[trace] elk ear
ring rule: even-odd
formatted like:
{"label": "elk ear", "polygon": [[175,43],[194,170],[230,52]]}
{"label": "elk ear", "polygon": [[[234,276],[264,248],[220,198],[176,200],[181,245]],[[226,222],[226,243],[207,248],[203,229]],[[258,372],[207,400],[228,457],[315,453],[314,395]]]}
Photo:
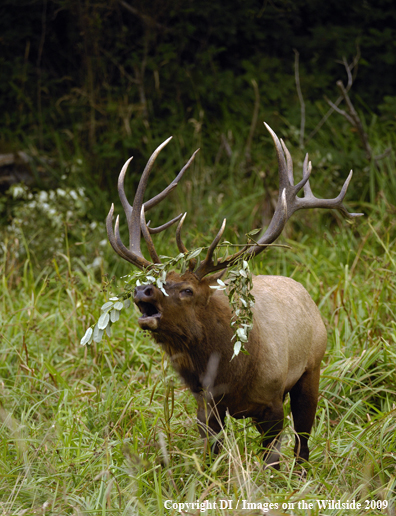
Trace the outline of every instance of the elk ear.
{"label": "elk ear", "polygon": [[205,278],[205,280],[208,286],[215,285],[217,284],[217,280],[222,278],[225,274],[227,271],[227,269],[224,269],[220,271]]}
{"label": "elk ear", "polygon": [[220,289],[220,285],[217,282],[217,280],[222,278],[226,272],[226,269],[206,277],[201,280],[203,282],[207,285],[208,289],[210,292],[208,297],[207,298],[206,305],[208,305],[212,296],[216,291],[216,289],[214,288],[209,288],[212,286],[218,286]]}

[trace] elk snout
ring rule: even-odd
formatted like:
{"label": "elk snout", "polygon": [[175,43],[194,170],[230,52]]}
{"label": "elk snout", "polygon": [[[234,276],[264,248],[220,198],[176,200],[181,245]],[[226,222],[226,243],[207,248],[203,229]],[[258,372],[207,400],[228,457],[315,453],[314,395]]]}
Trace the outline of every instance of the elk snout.
{"label": "elk snout", "polygon": [[140,302],[149,302],[154,300],[155,291],[155,287],[152,285],[140,285],[135,288],[134,295],[134,301],[137,305]]}
{"label": "elk snout", "polygon": [[140,285],[135,288],[134,295],[134,301],[142,314],[138,321],[139,324],[142,329],[147,329],[153,331],[157,330],[161,316],[161,312],[157,302],[157,295],[158,289],[152,285]]}

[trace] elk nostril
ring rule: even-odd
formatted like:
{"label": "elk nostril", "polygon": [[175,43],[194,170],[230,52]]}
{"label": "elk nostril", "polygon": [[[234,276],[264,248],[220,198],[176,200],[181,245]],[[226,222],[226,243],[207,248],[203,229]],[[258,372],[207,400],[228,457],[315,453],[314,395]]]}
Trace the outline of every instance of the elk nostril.
{"label": "elk nostril", "polygon": [[154,285],[140,285],[135,287],[134,294],[135,298],[143,299],[148,298],[146,299],[154,298],[155,294],[155,290],[153,286]]}
{"label": "elk nostril", "polygon": [[151,297],[153,294],[153,289],[151,285],[148,285],[144,290],[144,294],[149,297]]}

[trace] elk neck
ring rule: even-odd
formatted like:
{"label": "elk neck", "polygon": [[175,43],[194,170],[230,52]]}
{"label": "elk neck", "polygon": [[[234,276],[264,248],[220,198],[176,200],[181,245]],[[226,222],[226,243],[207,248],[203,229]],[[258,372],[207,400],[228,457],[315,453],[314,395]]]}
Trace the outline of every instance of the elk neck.
{"label": "elk neck", "polygon": [[216,383],[224,381],[219,375],[224,376],[223,367],[219,365],[229,363],[233,352],[233,344],[231,340],[233,333],[230,324],[232,314],[227,298],[223,292],[216,291],[210,297],[206,306],[196,306],[194,324],[175,325],[174,331],[162,330],[152,333],[154,340],[161,346],[171,359],[173,366],[194,394],[201,391],[203,387],[202,383],[207,374],[211,364],[218,364],[217,371],[213,371]]}

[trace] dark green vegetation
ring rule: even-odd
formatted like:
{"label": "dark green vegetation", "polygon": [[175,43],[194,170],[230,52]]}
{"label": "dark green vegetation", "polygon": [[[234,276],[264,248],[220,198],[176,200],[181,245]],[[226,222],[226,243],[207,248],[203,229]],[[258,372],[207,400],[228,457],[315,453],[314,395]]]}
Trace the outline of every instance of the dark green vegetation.
{"label": "dark green vegetation", "polygon": [[[24,149],[33,158],[30,167],[34,187],[13,186],[1,193],[0,332],[0,515],[55,514],[177,514],[163,508],[164,501],[209,501],[292,502],[326,499],[389,502],[382,514],[395,515],[396,405],[395,249],[396,179],[395,170],[394,23],[396,9],[391,2],[282,2],[258,5],[251,0],[220,7],[214,2],[133,2],[134,15],[121,3],[51,2],[3,2],[1,8],[1,153]],[[195,404],[158,348],[137,328],[135,308],[123,311],[112,338],[86,348],[78,345],[85,329],[97,320],[101,305],[123,286],[119,277],[131,271],[107,246],[103,218],[115,194],[116,177],[125,159],[134,153],[127,189],[130,193],[151,151],[171,134],[175,137],[158,158],[147,193],[150,197],[171,180],[198,146],[202,150],[175,193],[150,214],[154,225],[186,210],[185,237],[189,249],[210,243],[224,216],[228,221],[225,239],[241,243],[247,231],[266,224],[277,192],[275,151],[261,123],[265,119],[284,139],[293,156],[297,178],[307,150],[314,165],[311,184],[317,196],[334,197],[351,167],[355,172],[345,204],[367,215],[351,225],[331,212],[297,212],[280,239],[292,249],[274,248],[259,256],[253,265],[254,273],[288,275],[303,283],[319,306],[330,335],[320,386],[321,395],[310,445],[312,460],[304,479],[294,462],[292,426],[287,417],[283,438],[281,471],[263,470],[259,437],[248,421],[228,420],[222,453],[217,457],[206,456],[195,425]],[[328,108],[323,93],[335,100],[339,94],[335,84],[339,78],[347,85],[345,67],[334,62],[344,57],[352,63],[358,43],[361,56],[358,73],[349,94],[360,118],[371,149],[368,155],[360,134],[342,115],[335,113],[310,137]],[[300,107],[293,73],[294,47],[300,52],[300,83],[305,102],[305,131],[302,139]],[[171,256],[177,252],[172,228],[155,239],[157,251]],[[381,514],[380,510],[319,509],[316,504],[311,515]],[[305,515],[308,511],[295,507],[293,514]],[[384,159],[373,159],[391,147]]]}

